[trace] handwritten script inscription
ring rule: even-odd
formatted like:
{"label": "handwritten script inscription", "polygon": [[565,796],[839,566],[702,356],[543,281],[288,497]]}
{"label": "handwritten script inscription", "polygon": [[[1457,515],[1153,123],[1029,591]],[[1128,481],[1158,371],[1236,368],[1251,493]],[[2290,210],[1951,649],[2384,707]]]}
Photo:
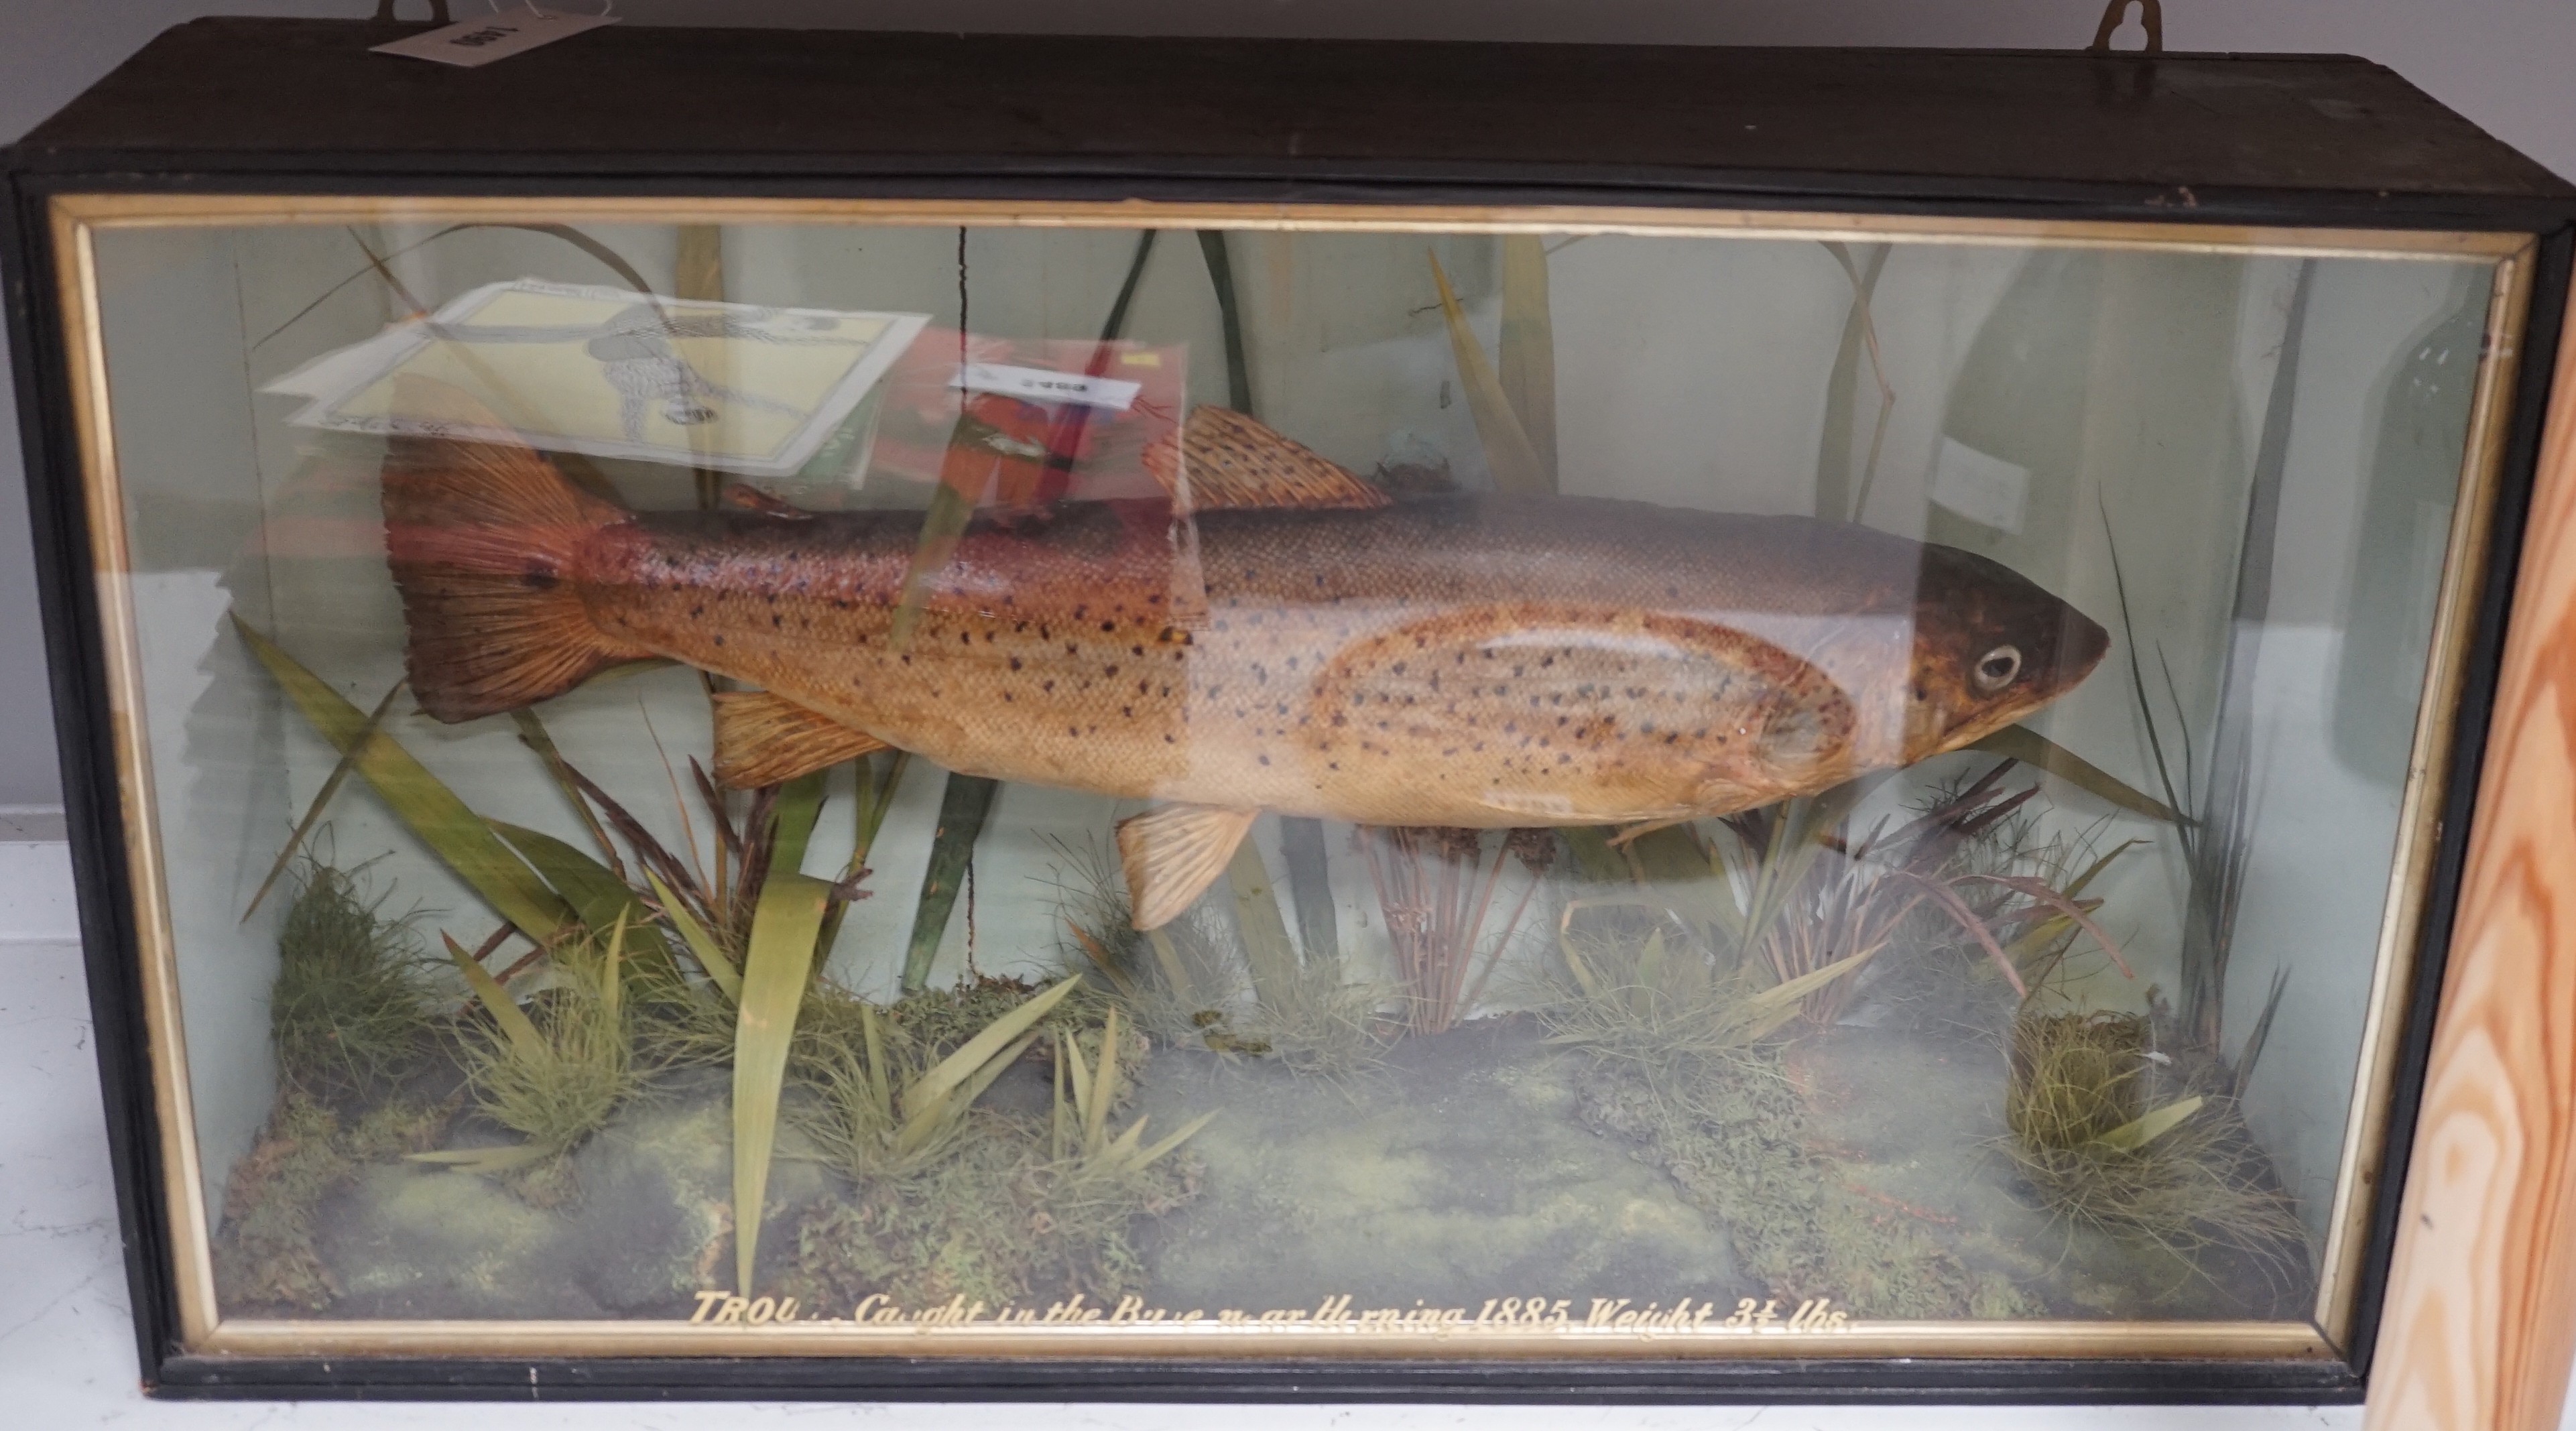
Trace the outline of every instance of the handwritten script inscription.
{"label": "handwritten script inscription", "polygon": [[1212,1325],[1389,1334],[1568,1333],[1626,1332],[1645,1335],[1837,1333],[1849,1330],[1849,1314],[1826,1298],[1803,1298],[1783,1310],[1783,1299],[1738,1298],[1731,1308],[1686,1296],[1669,1303],[1621,1298],[1502,1297],[1485,1299],[1480,1307],[1355,1307],[1353,1295],[1335,1294],[1314,1307],[1263,1309],[1150,1307],[1133,1294],[1106,1305],[1079,1294],[1042,1306],[996,1306],[959,1296],[937,1305],[907,1308],[883,1294],[870,1294],[843,1313],[809,1313],[796,1298],[748,1297],[729,1290],[698,1291],[689,1323],[746,1328],[840,1323],[873,1327],[929,1329],[974,1326],[1090,1326]]}

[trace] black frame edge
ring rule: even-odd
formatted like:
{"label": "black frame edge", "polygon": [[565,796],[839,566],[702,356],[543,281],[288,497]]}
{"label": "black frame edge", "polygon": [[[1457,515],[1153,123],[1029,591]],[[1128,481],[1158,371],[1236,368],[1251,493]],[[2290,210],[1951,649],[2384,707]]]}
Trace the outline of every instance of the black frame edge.
{"label": "black frame edge", "polygon": [[[2502,653],[2522,560],[2544,426],[2548,418],[2560,346],[2565,340],[2572,280],[2576,282],[2576,226],[2563,225],[2538,235],[2514,395],[2514,416],[2497,469],[2484,575],[2457,697],[2455,730],[2437,820],[2436,854],[2416,937],[2415,960],[2388,1099],[2392,1110],[2372,1202],[2348,1354],[2358,1375],[2368,1381],[2389,1278],[2434,1032],[2451,953],[2452,937],[2501,673]],[[2559,402],[2576,404],[2576,391],[2556,395]]]}
{"label": "black frame edge", "polygon": [[171,1360],[157,1394],[170,1399],[472,1400],[546,1402],[687,1399],[709,1401],[1006,1401],[1667,1405],[1771,1404],[2350,1404],[2362,1399],[2364,1384],[2336,1362],[2074,1361],[1904,1359],[1797,1362],[1674,1361],[1489,1363],[1307,1360],[1264,1363],[856,1358],[357,1359],[286,1359],[183,1356]]}
{"label": "black frame edge", "polygon": [[161,1132],[131,908],[131,891],[91,552],[52,240],[45,199],[11,174],[0,219],[0,271],[5,271],[9,336],[60,771],[93,1030],[141,1378],[152,1389],[180,1339]]}
{"label": "black frame edge", "polygon": [[[2567,205],[2473,205],[2476,215],[2419,216],[2421,226],[2499,229],[2542,215],[2513,423],[2498,470],[2486,570],[2466,659],[2436,852],[2391,1092],[2392,1119],[2373,1203],[2348,1361],[1991,1361],[1448,1363],[919,1362],[854,1358],[613,1358],[536,1361],[232,1357],[181,1354],[157,1099],[151,1075],[100,626],[46,199],[56,191],[275,191],[274,176],[78,175],[9,173],[0,227],[30,508],[97,1046],[143,1382],[153,1394],[177,1398],[701,1399],[1006,1399],[1669,1403],[1673,1402],[2322,1403],[2359,1401],[2366,1387],[2485,746],[2576,246]],[[756,174],[639,184],[626,176],[513,175],[496,182],[449,174],[448,183],[479,193],[757,192],[853,187],[890,198],[1062,189],[1098,197],[1109,185],[1085,176],[934,176],[801,182]],[[1284,187],[1314,200],[1472,203],[1481,195],[1544,203],[1546,190],[1498,183],[1164,179],[1128,174],[1124,189],[1275,198]],[[1801,207],[2028,217],[2244,221],[2209,210],[2144,213],[2099,197],[2086,204],[2035,195],[2009,202],[1926,193],[1898,201],[1810,193]],[[1741,208],[1747,194],[1642,189],[1583,192],[1589,201],[1657,207]],[[343,192],[424,193],[440,190],[384,174],[371,183],[307,174],[303,182]],[[2257,206],[2286,227],[2320,222],[2305,196],[2278,194]]]}

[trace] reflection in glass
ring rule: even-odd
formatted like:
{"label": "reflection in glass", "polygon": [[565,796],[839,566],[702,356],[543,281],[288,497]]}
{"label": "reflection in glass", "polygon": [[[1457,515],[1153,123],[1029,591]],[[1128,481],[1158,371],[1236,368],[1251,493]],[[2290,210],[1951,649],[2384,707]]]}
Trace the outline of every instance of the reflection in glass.
{"label": "reflection in glass", "polygon": [[2303,1319],[2313,1314],[2349,1115],[2492,272],[2469,262],[1773,238],[956,228],[860,223],[558,231],[409,224],[109,230],[97,244],[146,721],[220,1302],[227,1315],[333,1319],[665,1319],[1006,1317],[1079,1303],[1145,1317],[1377,1314],[1493,1331],[1585,1321],[1722,1338],[1769,1310],[1802,1334],[1886,1320]]}

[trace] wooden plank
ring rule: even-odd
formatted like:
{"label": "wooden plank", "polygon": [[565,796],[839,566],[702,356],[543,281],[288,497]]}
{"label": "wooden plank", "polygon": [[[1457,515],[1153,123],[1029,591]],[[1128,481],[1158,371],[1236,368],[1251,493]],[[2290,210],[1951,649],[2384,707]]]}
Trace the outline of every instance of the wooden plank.
{"label": "wooden plank", "polygon": [[2576,1345],[2576,342],[2562,345],[2481,785],[2378,1344],[2366,1427],[2381,1431],[2555,1431]]}
{"label": "wooden plank", "polygon": [[1970,193],[1993,200],[2015,185],[2078,185],[2122,206],[2215,205],[2231,192],[2396,213],[2426,194],[2565,203],[2568,185],[2380,66],[2349,57],[1906,50],[700,29],[621,24],[483,68],[457,69],[368,53],[417,27],[346,20],[208,18],[171,29],[28,137],[23,163],[171,161],[193,171],[635,173],[1207,174],[1582,181],[1767,178],[1757,187],[1851,194]]}

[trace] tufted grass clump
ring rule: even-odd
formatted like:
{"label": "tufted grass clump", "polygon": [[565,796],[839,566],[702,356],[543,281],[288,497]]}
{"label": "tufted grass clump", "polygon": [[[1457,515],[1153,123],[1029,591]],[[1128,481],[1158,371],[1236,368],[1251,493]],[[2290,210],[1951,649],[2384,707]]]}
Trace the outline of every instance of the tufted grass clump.
{"label": "tufted grass clump", "polygon": [[634,1054],[632,1016],[625,999],[621,973],[623,926],[605,941],[594,935],[568,942],[551,955],[553,986],[536,997],[527,1012],[514,1019],[484,998],[494,1019],[467,1035],[464,1059],[477,1110],[492,1121],[524,1137],[531,1157],[568,1151],[605,1126],[616,1110],[643,1090],[644,1072]]}
{"label": "tufted grass clump", "polygon": [[[1083,1008],[1071,981],[1024,998],[950,1047],[897,1018],[912,1001],[883,1010],[847,994],[828,995],[829,1014],[799,1057],[796,1079],[811,1099],[798,1124],[825,1163],[849,1179],[852,1193],[810,1212],[798,1229],[792,1285],[813,1301],[845,1303],[872,1290],[932,1304],[959,1296],[996,1305],[1074,1291],[1103,1296],[1142,1285],[1143,1266],[1131,1236],[1137,1221],[1173,1211],[1196,1194],[1196,1166],[1173,1154],[1214,1115],[1205,1115],[1151,1142],[1144,1116],[1119,1129],[1113,1116],[1149,1054],[1149,1044],[1110,1005],[1096,1022],[1063,1016]],[[984,1092],[1025,1054],[1052,1054],[1053,1105],[1044,1121],[979,1105]],[[915,1023],[948,1030],[946,1015]]]}
{"label": "tufted grass clump", "polygon": [[2276,1286],[2297,1284],[2307,1268],[2305,1229],[2293,1200],[2266,1176],[2267,1165],[2231,1098],[2170,1087],[2152,1053],[2150,1020],[2130,1013],[2024,1011],[2013,1026],[2003,1151],[2043,1203],[2070,1222],[2167,1257],[2203,1276],[2220,1257],[2252,1265]]}
{"label": "tufted grass clump", "polygon": [[349,873],[309,860],[279,933],[280,966],[271,997],[271,1037],[282,1081],[291,1089],[316,1097],[364,1094],[384,1087],[419,1065],[435,1018],[420,942],[407,920],[385,918],[381,899],[366,900]]}

